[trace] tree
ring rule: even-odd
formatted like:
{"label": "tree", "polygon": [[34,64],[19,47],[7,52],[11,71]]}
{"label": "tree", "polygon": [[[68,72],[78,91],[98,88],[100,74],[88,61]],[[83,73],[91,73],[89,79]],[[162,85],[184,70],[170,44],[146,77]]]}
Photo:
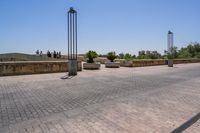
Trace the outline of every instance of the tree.
{"label": "tree", "polygon": [[175,45],[172,49],[172,58],[177,58],[178,56],[178,47],[175,47]]}
{"label": "tree", "polygon": [[187,48],[182,48],[179,50],[178,57],[179,58],[191,58],[192,56],[192,55],[188,50]]}
{"label": "tree", "polygon": [[187,47],[183,48],[181,48],[181,50],[179,52],[179,57],[192,58],[198,58],[200,54],[200,43],[194,42],[190,43]]}
{"label": "tree", "polygon": [[147,50],[146,53],[141,52],[143,53],[141,54],[145,56],[141,56],[144,57],[144,59],[151,59],[152,58],[152,54],[151,51]]}
{"label": "tree", "polygon": [[192,56],[193,58],[195,55],[195,49],[192,43],[187,46],[188,51]]}
{"label": "tree", "polygon": [[200,51],[197,55],[196,53],[196,58],[200,58]]}
{"label": "tree", "polygon": [[88,63],[93,63],[95,61],[93,59],[98,57],[98,53],[97,55],[96,51],[93,51],[91,50],[86,53],[86,58],[88,58],[88,62],[87,60]]}
{"label": "tree", "polygon": [[150,55],[150,59],[157,59],[161,58],[161,54],[156,51],[152,51]]}
{"label": "tree", "polygon": [[119,56],[120,59],[124,59],[124,53],[120,53]]}
{"label": "tree", "polygon": [[115,62],[114,61],[117,57],[115,52],[109,52],[107,55],[107,59],[111,61],[111,62]]}
{"label": "tree", "polygon": [[132,55],[128,53],[127,53],[124,55],[124,59],[128,60],[132,59]]}
{"label": "tree", "polygon": [[194,57],[195,57],[199,58],[200,52],[200,43],[194,42],[193,44],[195,51]]}
{"label": "tree", "polygon": [[145,51],[143,50],[138,52],[138,57],[136,58],[141,59],[145,59]]}
{"label": "tree", "polygon": [[132,59],[136,59],[136,55],[132,55]]}
{"label": "tree", "polygon": [[156,51],[151,51],[147,50],[146,53],[143,49],[143,51],[139,51],[138,58],[139,59],[158,59],[162,57],[161,54]]}

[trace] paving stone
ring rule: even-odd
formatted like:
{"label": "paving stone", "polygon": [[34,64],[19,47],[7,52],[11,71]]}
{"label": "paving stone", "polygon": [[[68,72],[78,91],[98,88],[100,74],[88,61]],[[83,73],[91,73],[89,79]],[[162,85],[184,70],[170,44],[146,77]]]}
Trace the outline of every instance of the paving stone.
{"label": "paving stone", "polygon": [[[172,131],[183,124],[196,114],[198,114],[200,109],[200,63],[193,64],[185,64],[175,65],[174,69],[166,66],[160,66],[133,68],[125,68],[113,69],[103,68],[97,71],[90,71],[84,70],[78,73],[78,76],[65,80],[61,79],[66,73],[50,74],[0,77],[0,132],[3,133],[51,133],[49,132],[58,133],[132,133],[145,132],[167,133]],[[200,132],[200,120],[198,120],[182,132],[193,133]]]}

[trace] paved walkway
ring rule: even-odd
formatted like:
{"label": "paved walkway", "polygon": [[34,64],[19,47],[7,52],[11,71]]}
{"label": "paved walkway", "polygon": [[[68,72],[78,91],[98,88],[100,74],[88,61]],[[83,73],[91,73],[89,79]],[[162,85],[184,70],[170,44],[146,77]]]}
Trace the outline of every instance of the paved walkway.
{"label": "paved walkway", "polygon": [[200,133],[200,63],[196,64],[187,64],[175,65],[174,69],[166,66],[159,66],[136,68],[107,69],[102,67],[102,70],[92,71],[81,71],[78,76],[69,79],[61,79],[66,73],[52,74],[32,75],[5,77],[0,77],[0,133],[76,133],[164,133],[175,132]]}

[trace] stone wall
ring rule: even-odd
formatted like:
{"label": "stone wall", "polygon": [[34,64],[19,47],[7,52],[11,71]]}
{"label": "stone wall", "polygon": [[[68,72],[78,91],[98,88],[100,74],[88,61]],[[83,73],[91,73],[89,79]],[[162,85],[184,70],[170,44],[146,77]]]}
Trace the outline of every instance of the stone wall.
{"label": "stone wall", "polygon": [[200,63],[200,59],[176,59],[175,61],[174,59],[174,64],[178,64],[189,63]]}
{"label": "stone wall", "polygon": [[[125,67],[136,67],[151,66],[161,65],[165,65],[167,64],[167,60],[163,59],[149,59],[131,60],[119,59],[114,60],[117,62],[120,62],[120,66]],[[192,63],[197,63],[199,62],[200,64],[200,59],[175,59],[174,62],[174,64]],[[95,59],[96,62],[100,62],[101,64],[105,64],[106,61],[109,61],[105,58],[99,58]]]}
{"label": "stone wall", "polygon": [[[67,72],[68,70],[68,62],[66,61],[19,61],[15,62],[0,62],[0,76],[16,75],[29,74],[33,74],[48,73],[63,72]],[[81,61],[78,61],[78,71],[81,71],[82,69],[82,65]]]}
{"label": "stone wall", "polygon": [[[11,62],[0,62],[0,76],[16,75],[29,74],[52,73],[59,72],[67,72],[68,70],[68,62],[66,61],[15,61]],[[167,64],[167,60],[133,60],[129,61],[123,60],[115,60],[121,63],[119,64],[123,67],[137,67],[150,66],[161,65],[165,65]],[[175,61],[174,59],[174,64],[191,63],[200,63],[200,59],[176,59]],[[82,69],[82,65],[81,61],[78,61],[78,71],[81,71]],[[103,59],[99,59],[102,64],[103,64],[108,60],[101,58]]]}
{"label": "stone wall", "polygon": [[[29,54],[17,53],[8,53],[6,54],[0,54],[0,62],[15,61],[65,61],[67,60],[67,56],[66,55],[62,55],[62,57],[60,58],[47,57],[47,56],[48,55],[44,54],[41,56],[33,55]],[[84,59],[84,57],[82,56],[78,56],[78,60],[81,61],[85,60]]]}
{"label": "stone wall", "polygon": [[[158,60],[133,60],[129,61],[123,60],[118,60],[116,61],[120,61],[120,65],[126,67],[139,67],[150,66],[163,65],[167,65],[167,61],[169,60],[160,59],[162,60],[156,59]],[[174,62],[174,64],[178,64],[191,63],[200,63],[200,59],[175,59]]]}

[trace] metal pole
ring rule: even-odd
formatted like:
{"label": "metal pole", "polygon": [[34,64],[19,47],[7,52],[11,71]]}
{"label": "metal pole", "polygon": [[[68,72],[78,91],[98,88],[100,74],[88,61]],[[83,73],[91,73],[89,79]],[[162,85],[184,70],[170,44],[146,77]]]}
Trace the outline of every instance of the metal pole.
{"label": "metal pole", "polygon": [[69,23],[69,19],[70,21],[69,16],[69,12],[68,15],[68,60],[69,58],[69,54],[70,56],[69,50],[70,52],[69,48],[70,50],[69,46],[70,42],[69,37],[70,39],[69,30],[69,26],[70,28]]}
{"label": "metal pole", "polygon": [[173,67],[173,32],[169,31],[168,32],[168,67]]}
{"label": "metal pole", "polygon": [[75,42],[76,50],[76,60],[77,58],[77,12],[75,15],[76,22],[75,20],[75,25],[76,31],[75,29],[76,34],[76,38],[75,36],[76,40],[76,44]]}
{"label": "metal pole", "polygon": [[74,40],[75,39],[74,36],[74,22],[75,24],[74,18],[74,14],[72,17],[72,23],[73,21],[72,25],[73,23],[72,29],[73,27],[73,60],[74,58],[75,54],[74,56],[75,52],[74,54],[75,50],[74,52],[75,48],[74,50],[75,45]]}
{"label": "metal pole", "polygon": [[68,10],[68,66],[69,76],[73,76],[77,75],[77,13],[73,8],[70,8],[69,12]]}

